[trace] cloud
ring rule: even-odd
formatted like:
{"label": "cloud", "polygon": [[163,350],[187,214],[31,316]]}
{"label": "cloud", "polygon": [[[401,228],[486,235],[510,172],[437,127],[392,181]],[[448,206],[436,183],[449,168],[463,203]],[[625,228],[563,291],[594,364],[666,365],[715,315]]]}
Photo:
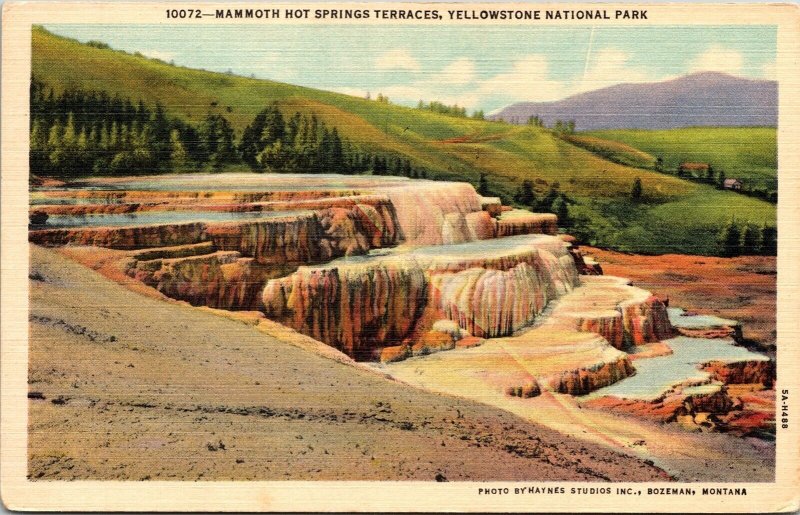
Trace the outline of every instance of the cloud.
{"label": "cloud", "polygon": [[[462,57],[450,62],[437,71],[430,73],[419,72],[412,81],[371,88],[373,98],[380,92],[393,102],[410,105],[416,104],[420,99],[426,101],[436,100],[449,105],[457,104],[468,109],[489,108],[521,101],[542,102],[559,100],[569,96],[623,83],[643,83],[654,82],[671,78],[658,73],[656,69],[632,63],[632,54],[614,47],[600,49],[592,54],[589,63],[575,76],[553,76],[550,58],[543,54],[531,54],[520,56],[512,62],[507,70],[486,78],[481,78],[475,61]],[[685,73],[703,70],[724,71],[728,73],[739,73],[743,66],[743,58],[739,53],[718,45],[713,45],[693,59]],[[406,50],[396,49],[385,53],[382,58],[392,55],[394,69],[400,68],[399,62],[405,63],[401,69],[418,69],[419,65]],[[364,88],[337,87],[336,91],[362,97],[366,94]],[[758,70],[766,77],[774,73],[774,63]]]}
{"label": "cloud", "polygon": [[254,59],[252,64],[249,64],[246,70],[248,74],[252,73],[259,78],[265,78],[271,80],[282,81],[286,82],[296,80],[300,75],[297,69],[287,63],[284,58],[285,56],[279,52],[275,51],[268,51],[257,54],[257,59]]}
{"label": "cloud", "polygon": [[479,84],[478,91],[482,96],[496,96],[505,97],[515,100],[521,100],[542,101],[555,100],[564,96],[564,83],[549,79],[549,64],[546,56],[538,54],[530,54],[519,59],[514,62],[511,69],[507,72],[496,75]]}
{"label": "cloud", "polygon": [[376,69],[385,71],[398,70],[415,72],[419,72],[421,69],[419,62],[413,57],[407,49],[401,48],[397,48],[385,52],[376,58],[375,63]]}
{"label": "cloud", "polygon": [[158,59],[167,62],[171,61],[175,59],[176,55],[175,53],[153,49],[147,50],[141,50],[140,53],[148,57]]}
{"label": "cloud", "polygon": [[741,75],[744,63],[744,58],[741,52],[715,44],[699,54],[690,62],[688,72],[692,73],[704,71],[720,72],[735,75]]}
{"label": "cloud", "polygon": [[[379,92],[389,97],[391,101],[408,104],[414,104],[421,99],[427,101],[435,100],[450,105],[458,104],[471,110],[488,105],[506,104],[521,101],[553,101],[577,93],[624,82],[644,82],[651,79],[647,72],[630,66],[628,53],[613,49],[605,49],[597,52],[593,57],[591,65],[586,68],[586,74],[567,80],[557,80],[550,77],[550,64],[547,56],[540,54],[525,55],[512,62],[509,70],[484,79],[479,78],[475,62],[467,58],[460,58],[451,62],[435,73],[427,74],[407,83],[383,86],[375,89],[373,97]],[[339,87],[335,91],[363,97],[365,93],[362,88]]]}
{"label": "cloud", "polygon": [[623,83],[639,83],[650,82],[657,79],[645,70],[631,66],[629,62],[630,58],[629,54],[623,51],[611,48],[607,48],[599,51],[594,54],[584,76],[571,88],[570,94],[589,91]]}
{"label": "cloud", "polygon": [[434,78],[434,82],[445,84],[463,85],[468,84],[474,81],[476,77],[476,68],[475,64],[472,60],[465,58],[460,58],[444,67]]}
{"label": "cloud", "polygon": [[356,97],[366,98],[368,91],[364,89],[356,87],[342,86],[324,87],[323,85],[322,89]]}
{"label": "cloud", "polygon": [[[415,105],[419,100],[428,101],[435,100],[450,105],[456,104],[470,109],[478,106],[480,98],[476,91],[476,66],[472,60],[465,58],[460,58],[451,62],[438,71],[430,73],[418,75],[416,79],[400,84],[391,84],[373,87],[369,90],[372,98],[376,97],[378,93],[388,97],[392,102]],[[337,86],[326,89],[358,97],[365,97],[368,90],[362,87]],[[397,53],[397,49],[383,54]]]}
{"label": "cloud", "polygon": [[447,105],[456,105],[470,109],[478,107],[480,99],[478,94],[468,89],[463,90],[443,89],[436,83],[421,81],[406,85],[397,85],[379,89],[386,96],[392,101],[415,104],[420,100],[427,101],[435,100],[443,103]]}

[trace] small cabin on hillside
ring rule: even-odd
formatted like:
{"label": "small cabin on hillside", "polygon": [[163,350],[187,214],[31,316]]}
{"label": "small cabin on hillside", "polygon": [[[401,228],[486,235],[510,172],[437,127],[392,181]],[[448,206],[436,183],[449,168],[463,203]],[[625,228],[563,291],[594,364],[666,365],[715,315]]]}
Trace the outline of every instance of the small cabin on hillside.
{"label": "small cabin on hillside", "polygon": [[726,189],[738,191],[742,189],[743,183],[735,178],[729,178],[724,181],[723,185],[724,189]]}

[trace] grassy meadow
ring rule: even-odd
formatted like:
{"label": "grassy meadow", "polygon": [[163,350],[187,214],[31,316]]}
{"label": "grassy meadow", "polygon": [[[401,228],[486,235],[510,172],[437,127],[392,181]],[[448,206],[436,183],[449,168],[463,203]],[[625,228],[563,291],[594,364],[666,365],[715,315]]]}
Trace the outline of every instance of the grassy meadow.
{"label": "grassy meadow", "polygon": [[709,163],[717,170],[724,170],[727,177],[740,179],[747,185],[775,190],[777,183],[777,130],[773,127],[692,127],[686,128],[663,130],[616,130],[594,131],[581,135],[581,137],[603,140],[630,147],[636,151],[662,158],[665,170],[675,171],[682,162],[698,162]]}
{"label": "grassy meadow", "polygon": [[[574,229],[587,243],[629,252],[717,254],[717,236],[722,226],[734,217],[740,222],[775,224],[776,210],[772,204],[650,170],[656,156],[661,156],[669,168],[685,160],[707,161],[725,170],[728,176],[775,180],[775,129],[683,129],[676,131],[605,131],[564,139],[549,129],[456,117],[282,83],[190,69],[115,50],[91,47],[34,27],[32,39],[32,74],[57,91],[72,88],[102,90],[152,104],[160,101],[170,115],[195,124],[209,113],[220,114],[230,121],[238,138],[257,112],[276,100],[285,113],[315,114],[355,144],[370,151],[400,154],[429,171],[429,178],[467,181],[477,185],[479,176],[485,173],[490,192],[510,203],[523,180],[532,181],[539,198],[557,183],[570,200],[569,212],[576,225]],[[629,195],[635,178],[642,180],[643,196],[636,201]],[[607,146],[608,155],[591,147]]]}

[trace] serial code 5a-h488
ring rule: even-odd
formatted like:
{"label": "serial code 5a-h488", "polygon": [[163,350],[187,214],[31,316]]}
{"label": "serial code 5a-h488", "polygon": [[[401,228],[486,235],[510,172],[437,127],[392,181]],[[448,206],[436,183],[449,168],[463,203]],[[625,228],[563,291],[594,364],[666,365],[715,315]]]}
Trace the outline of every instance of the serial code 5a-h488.
{"label": "serial code 5a-h488", "polygon": [[168,19],[178,19],[201,18],[202,16],[202,11],[199,9],[167,9],[166,14]]}

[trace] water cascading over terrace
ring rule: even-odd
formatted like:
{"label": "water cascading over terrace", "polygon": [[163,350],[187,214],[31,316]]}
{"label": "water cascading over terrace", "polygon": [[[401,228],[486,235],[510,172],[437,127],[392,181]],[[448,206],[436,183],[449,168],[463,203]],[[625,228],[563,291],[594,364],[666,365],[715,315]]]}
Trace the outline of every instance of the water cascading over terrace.
{"label": "water cascading over terrace", "polygon": [[[201,174],[197,175],[94,179],[81,184],[32,192],[30,241],[45,245],[86,245],[119,251],[124,273],[172,298],[223,309],[262,310],[267,316],[360,360],[390,360],[478,342],[485,338],[508,337],[536,322],[550,302],[572,291],[580,283],[574,252],[557,234],[557,216],[507,208],[498,199],[481,197],[470,184],[385,177],[320,175]],[[657,335],[649,315],[612,306],[613,316],[607,320],[585,320],[576,324],[609,338],[614,347],[636,343],[634,338],[617,339],[620,334],[634,334],[642,319],[646,336]]]}
{"label": "water cascading over terrace", "polygon": [[532,323],[550,301],[571,290],[578,282],[575,264],[564,243],[559,238],[543,235],[529,235],[469,243],[402,249],[383,255],[340,259],[318,267],[302,267],[288,277],[269,281],[264,291],[264,308],[268,316],[361,359],[378,357],[383,347],[397,346],[418,340],[440,320],[451,320],[462,330],[475,336],[487,338],[508,335]]}

